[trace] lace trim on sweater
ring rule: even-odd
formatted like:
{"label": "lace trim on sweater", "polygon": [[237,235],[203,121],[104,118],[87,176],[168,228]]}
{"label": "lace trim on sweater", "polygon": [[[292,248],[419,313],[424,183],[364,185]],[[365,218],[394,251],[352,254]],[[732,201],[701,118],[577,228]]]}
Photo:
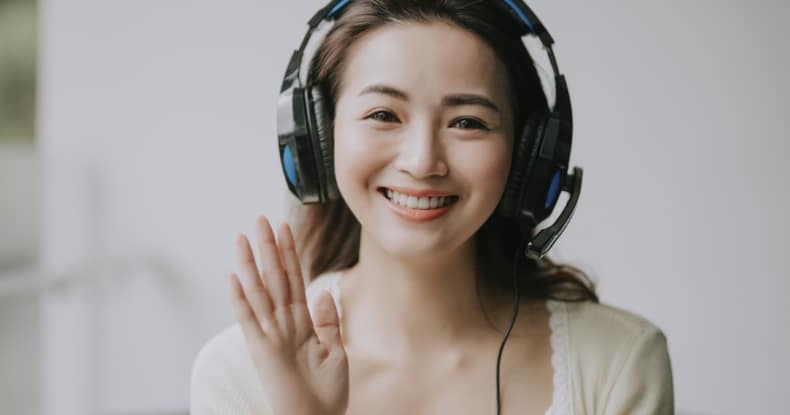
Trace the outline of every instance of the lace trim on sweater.
{"label": "lace trim on sweater", "polygon": [[552,356],[552,364],[554,371],[553,383],[554,389],[552,403],[545,415],[568,415],[572,414],[569,390],[568,367],[569,345],[567,321],[567,311],[564,303],[559,301],[547,300],[546,304],[550,312],[551,342],[553,351]]}

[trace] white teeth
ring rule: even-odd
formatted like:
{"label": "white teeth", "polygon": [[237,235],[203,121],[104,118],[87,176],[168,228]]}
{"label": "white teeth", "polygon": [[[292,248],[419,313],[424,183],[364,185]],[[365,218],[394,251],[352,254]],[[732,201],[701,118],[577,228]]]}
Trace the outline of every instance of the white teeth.
{"label": "white teeth", "polygon": [[443,207],[454,201],[454,196],[430,197],[419,197],[402,194],[390,189],[386,189],[386,195],[393,203],[413,209],[433,209]]}

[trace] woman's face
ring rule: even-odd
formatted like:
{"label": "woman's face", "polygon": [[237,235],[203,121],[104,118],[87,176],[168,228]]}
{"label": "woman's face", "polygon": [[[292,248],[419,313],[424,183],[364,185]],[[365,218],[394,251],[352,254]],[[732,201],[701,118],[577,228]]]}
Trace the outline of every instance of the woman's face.
{"label": "woman's face", "polygon": [[[362,231],[385,251],[396,256],[416,256],[452,250],[469,240],[495,209],[503,193],[510,165],[513,130],[506,69],[489,46],[472,32],[441,22],[424,23],[391,24],[367,33],[350,47],[347,53],[336,105],[334,132],[335,173],[341,195],[362,226]],[[432,194],[449,196],[427,198]]]}

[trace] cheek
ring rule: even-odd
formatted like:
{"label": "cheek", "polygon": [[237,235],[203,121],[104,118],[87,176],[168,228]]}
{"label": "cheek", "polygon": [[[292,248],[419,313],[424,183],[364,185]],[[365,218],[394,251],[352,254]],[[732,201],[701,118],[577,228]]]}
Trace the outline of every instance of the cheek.
{"label": "cheek", "polygon": [[336,178],[341,195],[347,200],[354,197],[353,192],[360,188],[367,187],[372,176],[376,171],[377,162],[376,157],[380,152],[376,150],[374,140],[364,136],[361,131],[350,128],[345,128],[342,124],[338,124],[334,131],[334,165]]}
{"label": "cheek", "polygon": [[492,202],[497,202],[504,191],[510,168],[511,159],[510,148],[505,140],[501,142],[491,143],[483,143],[486,144],[465,152],[464,159],[464,175],[474,182],[474,186],[478,189],[482,189],[488,199]]}

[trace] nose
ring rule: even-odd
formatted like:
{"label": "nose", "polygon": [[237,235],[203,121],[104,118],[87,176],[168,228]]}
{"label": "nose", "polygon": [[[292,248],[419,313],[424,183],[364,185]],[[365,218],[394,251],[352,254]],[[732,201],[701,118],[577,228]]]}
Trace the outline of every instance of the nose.
{"label": "nose", "polygon": [[425,123],[421,125],[415,125],[415,128],[409,130],[401,142],[400,151],[395,166],[398,170],[409,174],[416,179],[424,179],[434,175],[443,176],[447,175],[449,169],[446,160],[446,152],[445,145],[441,136],[435,132],[430,123]]}

